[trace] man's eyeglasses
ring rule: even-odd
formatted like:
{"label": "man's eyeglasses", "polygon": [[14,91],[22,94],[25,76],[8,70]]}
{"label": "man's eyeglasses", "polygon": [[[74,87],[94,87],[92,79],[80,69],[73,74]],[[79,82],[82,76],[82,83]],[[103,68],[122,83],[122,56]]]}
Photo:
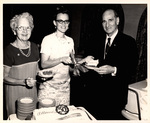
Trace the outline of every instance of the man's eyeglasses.
{"label": "man's eyeglasses", "polygon": [[28,26],[30,27],[25,27],[21,26],[16,28],[20,31],[25,31],[23,30],[30,31],[31,31],[32,27]]}
{"label": "man's eyeglasses", "polygon": [[60,24],[64,24],[62,23],[67,24],[71,23],[68,21],[70,20],[63,20],[65,21],[61,20],[55,20]]}

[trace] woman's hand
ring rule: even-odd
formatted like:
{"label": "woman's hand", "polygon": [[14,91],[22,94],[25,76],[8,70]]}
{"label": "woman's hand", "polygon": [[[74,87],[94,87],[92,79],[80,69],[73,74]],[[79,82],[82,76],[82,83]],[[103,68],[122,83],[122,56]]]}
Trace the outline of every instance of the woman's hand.
{"label": "woman's hand", "polygon": [[68,56],[63,57],[61,58],[61,62],[65,64],[72,64],[72,61],[70,57]]}
{"label": "woman's hand", "polygon": [[37,80],[33,80],[35,79],[29,77],[29,78],[26,79],[25,82],[28,87],[33,87],[35,85],[36,81]]}
{"label": "woman's hand", "polygon": [[79,64],[86,63],[87,63],[95,58],[92,56],[88,56],[86,57],[80,61],[78,61]]}

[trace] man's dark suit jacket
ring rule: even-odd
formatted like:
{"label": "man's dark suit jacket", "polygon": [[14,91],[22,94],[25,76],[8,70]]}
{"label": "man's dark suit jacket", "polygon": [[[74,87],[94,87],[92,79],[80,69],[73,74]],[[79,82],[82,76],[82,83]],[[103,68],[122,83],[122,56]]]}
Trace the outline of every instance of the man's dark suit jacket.
{"label": "man's dark suit jacket", "polygon": [[[87,105],[88,110],[94,110],[94,114],[95,113],[99,111],[102,113],[105,112],[110,112],[113,110],[115,111],[123,109],[125,105],[127,102],[128,88],[128,84],[130,83],[132,75],[135,73],[137,64],[137,49],[135,40],[131,37],[119,31],[113,42],[105,59],[104,60],[104,56],[105,36],[101,38],[100,34],[98,39],[96,36],[94,40],[98,43],[94,43],[93,50],[89,46],[88,50],[91,51],[87,53],[87,55],[91,55],[95,57],[95,59],[99,59],[99,65],[97,66],[108,65],[114,66],[118,69],[117,70],[116,76],[108,75],[102,75],[102,76],[93,71],[91,71],[87,73],[85,82],[86,84],[86,89],[85,93],[92,96],[90,96],[86,99]],[[92,105],[92,102],[94,102],[94,105]],[[91,102],[87,100],[92,100]],[[89,105],[91,105],[90,109]]]}

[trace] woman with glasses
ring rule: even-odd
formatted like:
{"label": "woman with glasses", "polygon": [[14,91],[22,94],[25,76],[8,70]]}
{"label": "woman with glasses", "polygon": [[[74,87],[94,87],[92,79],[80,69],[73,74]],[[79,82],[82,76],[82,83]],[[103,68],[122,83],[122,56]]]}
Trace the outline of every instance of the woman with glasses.
{"label": "woman with glasses", "polygon": [[42,39],[41,49],[40,54],[41,52],[41,65],[43,69],[51,70],[52,71],[54,75],[52,79],[47,81],[40,85],[38,97],[39,100],[46,99],[54,99],[56,103],[56,105],[62,104],[67,105],[69,105],[70,101],[70,83],[69,66],[72,62],[70,56],[71,53],[74,54],[74,44],[73,39],[64,34],[68,30],[70,22],[69,21],[69,12],[63,7],[59,7],[57,8],[56,9],[56,13],[54,17],[53,23],[55,27],[56,31],[44,37],[43,41]]}
{"label": "woman with glasses", "polygon": [[16,102],[18,98],[25,97],[32,97],[36,102],[37,98],[37,94],[36,81],[36,75],[39,68],[38,66],[39,56],[39,50],[36,44],[32,42],[29,41],[32,31],[34,27],[33,21],[33,17],[27,12],[17,15],[15,15],[10,21],[10,26],[13,32],[13,33],[16,37],[15,41],[7,46],[4,51],[4,77],[5,93],[6,103],[7,117],[8,115],[16,113]]}

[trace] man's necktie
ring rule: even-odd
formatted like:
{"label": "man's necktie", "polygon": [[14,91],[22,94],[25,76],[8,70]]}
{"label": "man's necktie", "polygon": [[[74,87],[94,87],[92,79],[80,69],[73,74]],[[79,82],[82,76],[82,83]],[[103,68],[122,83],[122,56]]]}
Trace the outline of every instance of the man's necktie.
{"label": "man's necktie", "polygon": [[111,38],[108,38],[108,41],[106,45],[105,56],[106,56],[109,50],[110,46],[110,42]]}

